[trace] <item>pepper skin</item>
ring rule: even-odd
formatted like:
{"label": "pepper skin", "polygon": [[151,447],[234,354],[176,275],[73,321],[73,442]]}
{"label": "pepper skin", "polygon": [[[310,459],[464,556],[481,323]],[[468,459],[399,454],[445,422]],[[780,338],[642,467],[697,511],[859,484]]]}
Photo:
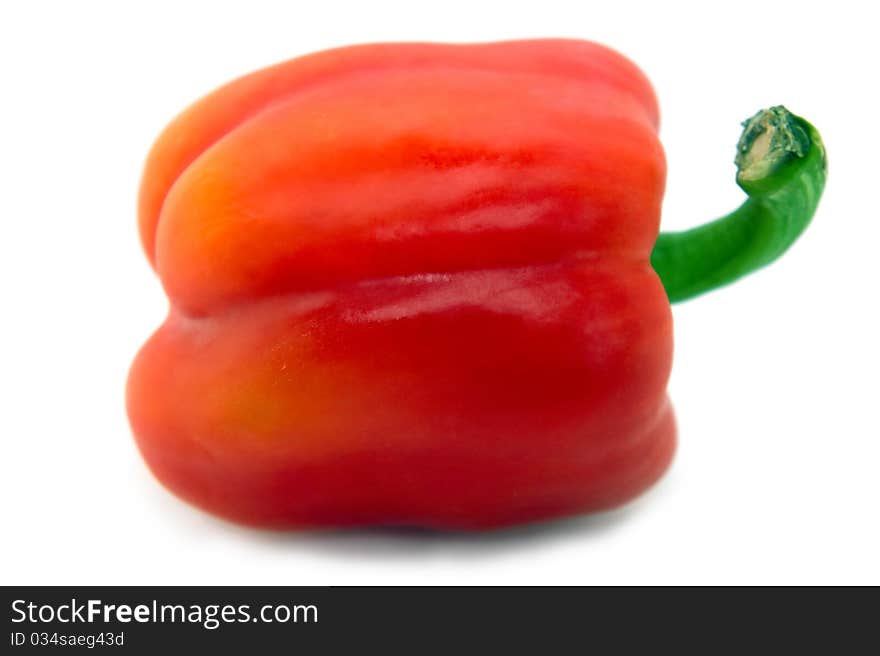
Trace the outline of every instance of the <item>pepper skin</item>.
{"label": "pepper skin", "polygon": [[666,289],[649,261],[658,235],[665,171],[664,153],[657,137],[658,108],[650,83],[634,65],[610,49],[584,41],[546,40],[469,45],[393,44],[348,47],[302,57],[239,79],[200,100],[171,123],[153,147],[146,164],[139,204],[141,241],[172,303],[166,321],[139,352],[130,374],[126,401],[138,446],[156,477],[177,495],[206,510],[236,522],[267,527],[417,526],[440,529],[485,529],[609,508],[631,500],[658,479],[671,461],[677,436],[666,390],[672,355],[672,321]]}

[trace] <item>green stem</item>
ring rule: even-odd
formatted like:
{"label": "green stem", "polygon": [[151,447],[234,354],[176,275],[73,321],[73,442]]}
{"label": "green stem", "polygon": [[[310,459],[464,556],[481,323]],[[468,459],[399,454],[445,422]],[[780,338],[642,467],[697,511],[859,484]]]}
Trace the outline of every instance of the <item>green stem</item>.
{"label": "green stem", "polygon": [[737,183],[749,197],[740,207],[728,215],[707,224],[682,232],[660,233],[650,260],[662,281],[671,302],[681,301],[730,283],[776,260],[787,250],[808,225],[815,211],[825,184],[827,169],[825,150],[820,137],[814,126],[780,106],[761,111],[743,123],[744,130],[736,149]]}

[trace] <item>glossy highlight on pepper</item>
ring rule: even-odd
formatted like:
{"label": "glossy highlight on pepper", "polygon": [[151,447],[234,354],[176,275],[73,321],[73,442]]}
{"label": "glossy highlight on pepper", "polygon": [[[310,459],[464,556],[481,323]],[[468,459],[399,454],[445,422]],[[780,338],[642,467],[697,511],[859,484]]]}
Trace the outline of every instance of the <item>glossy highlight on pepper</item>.
{"label": "glossy highlight on pepper", "polygon": [[[155,476],[179,497],[229,520],[265,527],[417,526],[441,529],[486,529],[615,507],[641,493],[662,475],[675,451],[675,424],[665,389],[672,362],[671,300],[706,291],[693,281],[703,275],[688,236],[657,242],[666,163],[657,135],[658,105],[648,80],[632,63],[608,48],[583,41],[541,40],[468,45],[382,44],[343,48],[301,57],[241,78],[200,100],[169,124],[149,154],[139,197],[139,223],[144,248],[172,303],[167,319],[140,351],[130,372],[126,403],[138,446]],[[716,287],[767,263],[782,251],[712,280]],[[765,211],[751,210],[752,222],[779,223]],[[727,240],[739,254],[762,246]],[[735,218],[715,228],[728,233],[744,221]],[[788,247],[810,218],[785,234]],[[672,284],[684,260],[693,270]]]}

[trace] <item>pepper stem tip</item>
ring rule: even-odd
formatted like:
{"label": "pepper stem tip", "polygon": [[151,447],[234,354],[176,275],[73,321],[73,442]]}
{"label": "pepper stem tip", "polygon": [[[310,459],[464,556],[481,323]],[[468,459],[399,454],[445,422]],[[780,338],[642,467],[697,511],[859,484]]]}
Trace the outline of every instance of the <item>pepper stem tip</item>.
{"label": "pepper stem tip", "polygon": [[782,166],[796,158],[803,158],[809,150],[811,142],[808,132],[796,117],[781,104],[770,108],[761,110],[742,123],[744,129],[738,143],[735,161],[737,168],[737,183],[748,192],[752,188],[777,172]]}

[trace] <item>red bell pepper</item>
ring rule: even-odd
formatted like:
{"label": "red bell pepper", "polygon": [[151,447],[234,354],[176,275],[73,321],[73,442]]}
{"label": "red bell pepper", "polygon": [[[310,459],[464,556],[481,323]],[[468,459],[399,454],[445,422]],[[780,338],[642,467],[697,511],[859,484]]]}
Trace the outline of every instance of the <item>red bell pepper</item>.
{"label": "red bell pepper", "polygon": [[[677,440],[666,388],[672,360],[672,321],[667,293],[650,260],[657,241],[665,172],[655,97],[645,76],[625,58],[597,44],[574,41],[527,41],[477,45],[395,44],[352,47],[302,57],[239,79],[202,99],[172,122],[149,153],[140,198],[140,230],[145,249],[171,300],[170,316],[139,353],[128,381],[128,408],[138,445],[156,477],[175,493],[206,510],[241,523],[278,527],[394,525],[479,529],[602,509],[624,503],[650,486],[668,466]],[[680,271],[681,248],[671,236],[654,267]]]}

